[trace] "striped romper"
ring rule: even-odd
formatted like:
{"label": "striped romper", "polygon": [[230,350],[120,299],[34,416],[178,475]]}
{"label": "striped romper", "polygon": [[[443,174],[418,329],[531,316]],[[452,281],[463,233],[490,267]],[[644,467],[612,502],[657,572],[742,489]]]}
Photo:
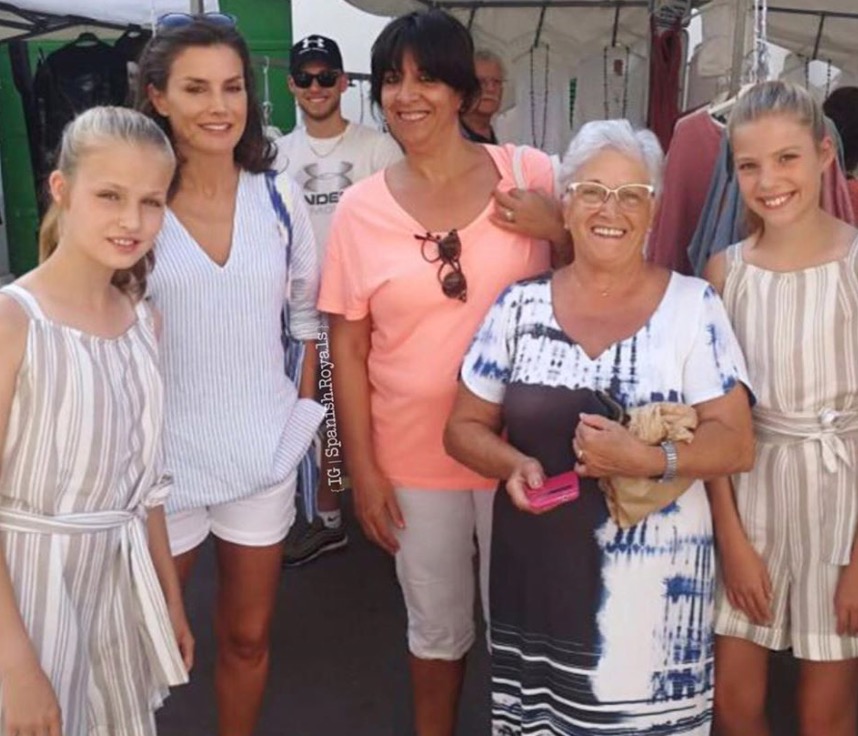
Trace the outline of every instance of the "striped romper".
{"label": "striped romper", "polygon": [[[187,680],[160,586],[149,552],[145,522],[146,508],[162,504],[169,490],[169,478],[158,474],[156,457],[160,441],[163,393],[157,365],[157,349],[151,312],[142,302],[137,307],[138,322],[116,339],[100,338],[48,320],[31,293],[13,284],[0,291],[18,302],[30,318],[25,355],[19,371],[0,468],[0,541],[24,624],[62,708],[63,736],[154,736],[153,710],[161,704],[168,687]],[[4,736],[2,709],[0,702],[0,736]]]}
{"label": "striped romper", "polygon": [[723,299],[746,357],[750,377],[758,402],[754,410],[757,450],[754,470],[733,477],[737,507],[748,538],[766,563],[774,591],[772,625],[758,626],[729,604],[722,588],[716,596],[716,633],[741,638],[773,650],[792,648],[796,657],[816,661],[832,661],[858,657],[858,637],[837,636],[833,601],[841,568],[849,562],[858,512],[858,239],[843,259],[796,272],[773,272],[744,262],[741,243],[727,249],[727,273]]}

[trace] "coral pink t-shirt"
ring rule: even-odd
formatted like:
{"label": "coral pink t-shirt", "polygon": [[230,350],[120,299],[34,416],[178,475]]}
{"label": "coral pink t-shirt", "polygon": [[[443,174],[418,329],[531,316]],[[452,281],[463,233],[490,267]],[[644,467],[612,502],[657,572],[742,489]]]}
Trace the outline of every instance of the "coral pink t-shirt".
{"label": "coral pink t-shirt", "polygon": [[[438,276],[439,263],[427,263],[421,252],[421,242],[413,236],[427,232],[391,195],[382,171],[348,188],[335,211],[322,276],[319,310],[354,320],[372,318],[371,345],[368,360],[371,416],[375,454],[381,469],[396,487],[435,489],[485,489],[495,487],[496,481],[483,478],[446,455],[442,443],[443,430],[454,401],[461,362],[483,318],[501,291],[512,282],[544,272],[551,265],[549,244],[503,231],[488,220],[494,206],[493,201],[459,234],[462,245],[460,262],[468,284],[468,302],[443,296]],[[547,155],[529,148],[522,157],[522,173],[529,187],[554,192],[552,165]],[[486,146],[501,176],[500,189],[516,188],[512,167],[515,146]],[[436,255],[435,245],[426,243],[427,254]]]}

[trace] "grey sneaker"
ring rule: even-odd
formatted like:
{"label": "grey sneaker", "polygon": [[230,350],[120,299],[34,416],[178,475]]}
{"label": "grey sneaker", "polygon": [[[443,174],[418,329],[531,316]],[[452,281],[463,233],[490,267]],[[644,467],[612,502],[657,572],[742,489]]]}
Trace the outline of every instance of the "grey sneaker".
{"label": "grey sneaker", "polygon": [[331,552],[344,547],[348,544],[348,537],[342,524],[336,528],[327,528],[320,518],[316,518],[308,525],[294,530],[286,537],[283,561],[283,567],[290,567],[299,566],[315,559],[324,553]]}

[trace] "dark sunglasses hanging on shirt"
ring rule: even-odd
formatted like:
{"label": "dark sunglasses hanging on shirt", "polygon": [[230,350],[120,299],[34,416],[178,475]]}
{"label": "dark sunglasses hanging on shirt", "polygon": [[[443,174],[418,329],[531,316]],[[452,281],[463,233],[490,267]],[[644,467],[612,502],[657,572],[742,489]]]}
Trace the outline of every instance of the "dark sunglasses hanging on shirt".
{"label": "dark sunglasses hanging on shirt", "polygon": [[[440,237],[427,232],[426,235],[414,235],[415,239],[421,240],[421,253],[424,259],[430,263],[441,262],[437,276],[445,296],[465,302],[467,298],[467,280],[461,268],[460,259],[462,244],[456,229],[452,229],[447,235]],[[426,246],[430,242],[437,246],[437,255],[433,256],[427,255]],[[453,269],[442,276],[443,270],[447,266]]]}

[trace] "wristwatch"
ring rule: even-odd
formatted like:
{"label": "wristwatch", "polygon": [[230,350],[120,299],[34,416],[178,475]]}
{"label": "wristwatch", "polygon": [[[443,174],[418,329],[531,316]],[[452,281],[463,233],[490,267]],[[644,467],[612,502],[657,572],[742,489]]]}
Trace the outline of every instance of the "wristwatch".
{"label": "wristwatch", "polygon": [[660,482],[668,482],[676,479],[678,455],[676,447],[673,441],[667,440],[660,443],[660,446],[665,455],[666,463],[664,472],[660,478]]}

